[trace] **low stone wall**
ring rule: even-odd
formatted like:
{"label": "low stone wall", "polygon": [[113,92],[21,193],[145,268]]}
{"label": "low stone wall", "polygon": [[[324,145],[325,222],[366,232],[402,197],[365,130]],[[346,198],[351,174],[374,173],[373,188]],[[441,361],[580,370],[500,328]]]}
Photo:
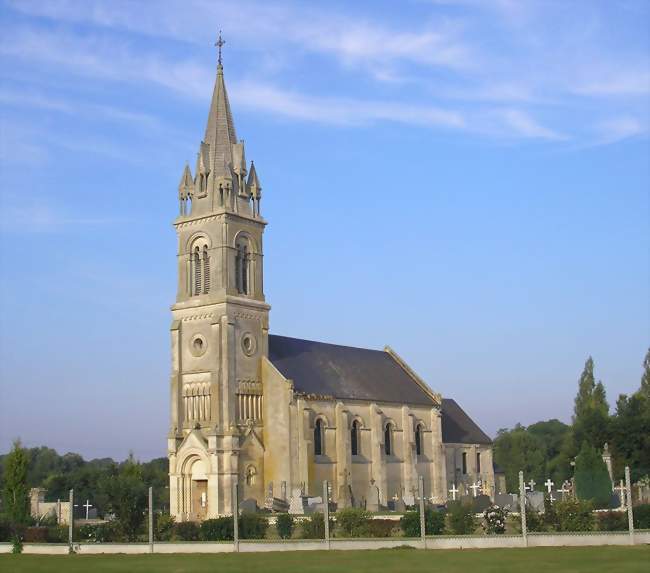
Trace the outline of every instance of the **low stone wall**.
{"label": "low stone wall", "polygon": [[[526,548],[526,544],[523,537],[518,535],[496,535],[492,536],[427,536],[424,546],[421,538],[374,538],[370,539],[334,538],[329,541],[329,548],[333,550],[367,550],[408,546],[421,549],[425,547],[430,550],[459,549]],[[530,533],[527,538],[527,547],[599,546],[616,545],[631,545],[632,539],[628,532],[590,532],[588,533]],[[240,552],[298,551],[322,550],[328,549],[327,541],[309,540],[272,541],[243,540],[238,543]],[[196,553],[231,553],[237,551],[233,542],[159,542],[154,544],[154,553],[165,554]],[[146,554],[152,552],[148,543],[97,543],[93,544],[75,543],[73,547],[77,554]],[[27,554],[65,555],[68,551],[68,544],[47,544],[25,543],[22,551]],[[635,531],[634,538],[634,545],[650,544],[650,530]],[[11,543],[0,543],[0,553],[11,553]]]}

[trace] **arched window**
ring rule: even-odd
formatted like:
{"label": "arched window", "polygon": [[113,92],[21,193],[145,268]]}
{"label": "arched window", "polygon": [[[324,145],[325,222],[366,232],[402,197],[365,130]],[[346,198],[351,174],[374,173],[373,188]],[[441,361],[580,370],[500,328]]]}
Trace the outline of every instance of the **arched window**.
{"label": "arched window", "polygon": [[359,431],[360,425],[358,421],[354,420],[352,424],[351,431],[351,455],[359,455]]}
{"label": "arched window", "polygon": [[415,431],[415,441],[416,455],[420,456],[423,455],[423,447],[422,424],[417,424]]}
{"label": "arched window", "polygon": [[392,424],[388,423],[385,428],[384,443],[384,449],[386,455],[393,455],[392,432]]}
{"label": "arched window", "polygon": [[236,287],[239,294],[250,294],[250,251],[248,242],[245,237],[240,237],[237,241],[236,246],[235,265]]}
{"label": "arched window", "polygon": [[477,473],[481,473],[481,456],[480,452],[477,452],[476,457],[476,471]]}
{"label": "arched window", "polygon": [[209,258],[208,249],[207,245],[204,245],[203,250],[203,293],[205,294],[209,293],[210,285],[210,275]]}
{"label": "arched window", "polygon": [[323,423],[321,419],[317,419],[315,423],[314,430],[314,454],[317,456],[323,455],[324,450],[323,445]]}
{"label": "arched window", "polygon": [[194,271],[193,276],[194,281],[193,284],[193,294],[197,295],[201,294],[201,271],[200,250],[197,245],[194,250],[193,257],[193,263]]}

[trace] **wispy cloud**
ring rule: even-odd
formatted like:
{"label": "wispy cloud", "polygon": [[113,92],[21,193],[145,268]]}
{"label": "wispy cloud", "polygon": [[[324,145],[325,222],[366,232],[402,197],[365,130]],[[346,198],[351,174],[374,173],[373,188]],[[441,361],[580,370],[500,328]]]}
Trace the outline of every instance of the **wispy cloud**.
{"label": "wispy cloud", "polygon": [[597,144],[608,144],[613,143],[636,136],[644,135],[648,133],[648,126],[638,119],[633,117],[618,117],[609,119],[599,123],[596,127],[596,132],[598,135]]}

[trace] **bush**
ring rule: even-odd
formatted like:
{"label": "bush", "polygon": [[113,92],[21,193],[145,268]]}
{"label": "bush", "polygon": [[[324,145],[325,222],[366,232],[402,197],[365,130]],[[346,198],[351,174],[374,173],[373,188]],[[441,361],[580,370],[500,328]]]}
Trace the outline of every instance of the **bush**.
{"label": "bush", "polygon": [[24,536],[23,541],[29,543],[47,543],[47,528],[43,527],[27,527],[24,531]]}
{"label": "bush", "polygon": [[3,518],[0,518],[0,542],[7,542],[11,540],[12,534],[12,529],[10,525],[9,521]]}
{"label": "bush", "polygon": [[359,508],[346,508],[336,512],[336,517],[337,529],[341,531],[343,537],[364,537],[368,535],[368,523],[371,518],[370,513],[363,509]]}
{"label": "bush", "polygon": [[250,513],[244,512],[239,519],[239,537],[242,539],[264,539],[268,526],[268,520],[261,515],[254,513]]}
{"label": "bush", "polygon": [[[439,535],[444,531],[445,525],[445,514],[426,507],[425,512],[425,533],[429,535]],[[420,515],[419,510],[407,512],[400,520],[400,526],[406,537],[419,537],[421,533],[420,530]]]}
{"label": "bush", "polygon": [[287,539],[291,538],[294,530],[295,524],[294,520],[292,516],[288,514],[281,514],[277,516],[276,527],[278,534],[281,539]]}
{"label": "bush", "polygon": [[222,517],[220,518],[210,519],[206,520],[201,523],[199,536],[202,541],[217,541],[234,540],[233,517]]}
{"label": "bush", "polygon": [[380,538],[391,537],[396,527],[398,527],[398,522],[388,519],[371,519],[368,524],[368,536],[371,537]]}
{"label": "bush", "polygon": [[634,507],[633,510],[633,519],[634,527],[640,529],[650,529],[650,504],[641,504]]}
{"label": "bush", "polygon": [[190,521],[186,522],[176,523],[174,536],[178,539],[182,541],[195,541],[199,540],[199,527],[197,523]]}
{"label": "bush", "polygon": [[175,525],[175,517],[168,514],[160,513],[156,513],[154,516],[154,539],[158,541],[170,541],[174,535]]}
{"label": "bush", "polygon": [[541,517],[543,525],[547,529],[557,529],[558,525],[558,519],[556,510],[555,506],[552,502],[549,495],[545,495],[544,500],[544,513],[542,517]]}
{"label": "bush", "polygon": [[555,510],[557,517],[556,530],[566,532],[589,531],[593,530],[594,522],[594,518],[592,512],[593,508],[591,502],[574,499],[568,499],[568,500],[556,502],[555,506]]}
{"label": "bush", "polygon": [[601,454],[585,441],[575,461],[575,487],[576,495],[579,499],[587,501],[592,501],[593,506],[597,508],[609,508],[612,494],[612,485],[606,465],[602,458]]}
{"label": "bush", "polygon": [[601,531],[626,531],[628,528],[628,521],[627,512],[622,512],[608,511],[608,512],[597,514],[598,529]]}
{"label": "bush", "polygon": [[[325,539],[325,527],[323,514],[319,512],[314,512],[309,518],[302,522],[302,526],[301,537],[307,539]],[[333,531],[333,522],[330,518],[330,531]]]}
{"label": "bush", "polygon": [[499,506],[497,505],[492,505],[485,510],[483,516],[484,521],[482,525],[484,530],[487,534],[504,534],[506,529],[506,523],[507,511]]}
{"label": "bush", "polygon": [[[83,525],[74,531],[74,539],[81,542],[94,543],[102,543],[107,542],[122,541],[124,537],[120,524],[114,521],[96,524],[89,524]],[[67,541],[67,533],[66,538]]]}
{"label": "bush", "polygon": [[461,535],[472,534],[476,528],[476,523],[474,515],[471,511],[471,508],[460,501],[452,501],[447,504],[449,527],[452,533]]}
{"label": "bush", "polygon": [[[543,519],[539,512],[536,511],[531,508],[526,507],[526,519],[527,531],[534,532],[542,532],[545,528]],[[518,521],[519,525],[518,530],[521,530],[521,521],[519,518]]]}
{"label": "bush", "polygon": [[47,527],[47,543],[67,543],[68,539],[69,531],[67,526],[63,525]]}

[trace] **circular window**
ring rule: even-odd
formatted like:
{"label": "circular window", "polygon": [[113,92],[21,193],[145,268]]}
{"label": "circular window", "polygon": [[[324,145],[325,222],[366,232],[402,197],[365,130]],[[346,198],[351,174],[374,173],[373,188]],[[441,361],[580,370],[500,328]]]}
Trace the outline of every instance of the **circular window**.
{"label": "circular window", "polygon": [[192,355],[197,357],[202,355],[206,352],[207,348],[207,342],[205,338],[201,335],[196,335],[191,339],[190,346],[190,351]]}
{"label": "circular window", "polygon": [[251,356],[255,353],[256,349],[256,341],[254,336],[250,333],[245,333],[242,337],[241,342],[243,351],[247,356]]}

